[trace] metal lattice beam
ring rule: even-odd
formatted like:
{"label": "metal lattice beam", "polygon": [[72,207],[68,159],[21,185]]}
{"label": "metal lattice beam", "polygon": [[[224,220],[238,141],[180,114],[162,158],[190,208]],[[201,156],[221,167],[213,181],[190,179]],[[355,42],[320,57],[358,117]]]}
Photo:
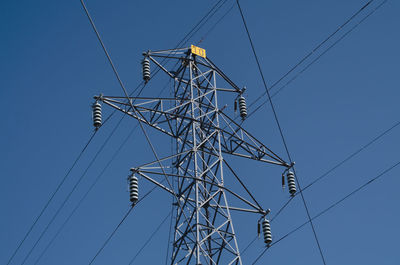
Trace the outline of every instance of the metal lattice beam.
{"label": "metal lattice beam", "polygon": [[[176,154],[132,168],[132,173],[147,180],[173,195],[175,199],[175,231],[172,246],[171,264],[242,264],[230,210],[259,214],[264,217],[269,211],[263,209],[230,166],[224,160],[223,154],[260,161],[266,163],[281,166],[286,170],[291,166],[265,145],[232,119],[218,107],[218,93],[242,94],[242,90],[205,56],[196,56],[189,48],[145,53],[145,57],[152,62],[174,80],[173,97],[156,98],[150,97],[133,97],[129,98],[112,96],[100,96],[95,98],[116,109],[174,139],[176,148]],[[224,185],[225,166],[237,179],[247,195],[243,196]],[[168,70],[167,66],[158,61],[159,58],[169,58],[177,62],[173,70]],[[236,198],[240,205],[230,206],[227,199],[228,194]],[[217,78],[221,78],[230,86],[226,88],[217,86]],[[169,186],[162,185],[163,178],[168,180]]]}

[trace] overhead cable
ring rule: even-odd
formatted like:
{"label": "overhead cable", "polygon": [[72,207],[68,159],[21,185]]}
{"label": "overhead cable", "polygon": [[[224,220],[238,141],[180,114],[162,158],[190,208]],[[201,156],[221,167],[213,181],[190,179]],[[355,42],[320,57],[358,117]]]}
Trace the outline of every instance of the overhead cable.
{"label": "overhead cable", "polygon": [[[282,76],[269,87],[269,90],[271,90],[290,74],[297,68],[306,60],[316,52],[327,42],[338,33],[348,24],[354,19],[366,8],[375,0],[370,0],[364,5],[359,9],[350,17],[335,30],[327,37],[323,40],[316,46],[298,62],[293,66]],[[253,105],[267,93],[263,92],[258,98],[251,103],[250,102],[249,107]]]}
{"label": "overhead cable", "polygon": [[[314,220],[321,216],[330,210],[337,206],[350,197],[363,189],[389,172],[395,168],[400,165],[400,161],[399,161],[376,176],[355,189],[339,200],[332,204],[328,207],[313,217],[312,220]],[[277,240],[271,244],[271,247],[289,236],[299,230],[311,221],[306,221]],[[264,254],[269,248],[265,248],[252,264],[256,264],[257,262]]]}
{"label": "overhead cable", "polygon": [[[400,121],[398,121],[388,129],[381,133],[370,141],[345,158],[340,162],[324,173],[309,184],[304,188],[303,187],[303,191],[310,187],[322,179],[326,177],[335,170],[350,160],[363,151],[368,147],[377,141],[388,133],[395,128],[400,125]],[[293,196],[272,216],[270,221],[273,222],[282,212],[295,197],[296,196]],[[257,235],[245,248],[242,252],[242,254],[244,254],[250,246],[254,243],[257,238]]]}
{"label": "overhead cable", "polygon": [[[307,190],[310,187],[326,177],[335,170],[356,156],[381,138],[400,125],[400,120],[393,125],[367,143],[362,146],[354,152],[338,163],[330,169],[304,187],[302,190],[303,191]],[[296,195],[295,195],[288,200],[278,211],[271,220],[271,221],[277,217],[286,207],[292,200]]]}
{"label": "overhead cable", "polygon": [[98,182],[100,179],[117,156],[118,154],[121,150],[123,146],[125,146],[128,140],[132,135],[135,130],[137,129],[137,124],[128,134],[121,144],[114,153],[110,160],[109,160],[100,173],[95,179],[89,188],[85,193],[77,204],[69,215],[64,222],[59,228],[52,238],[41,253],[37,259],[34,264],[38,264],[41,259],[46,252],[53,243],[65,226],[69,221],[78,209],[82,204],[85,199],[86,199],[90,192]]}
{"label": "overhead cable", "polygon": [[83,179],[86,174],[93,164],[112,136],[115,132],[119,125],[122,121],[125,116],[125,114],[119,121],[117,125],[109,135],[106,140],[99,149],[83,173],[76,182],[73,187],[70,191],[67,196],[63,201],[44,229],[41,233],[39,237],[29,251],[25,256],[23,261],[21,265],[25,264],[25,263],[29,257],[32,252],[36,247],[39,242],[44,235],[52,224],[67,202],[71,196]]}
{"label": "overhead cable", "polygon": [[212,25],[209,29],[200,39],[197,43],[197,45],[201,44],[205,39],[216,27],[233,9],[236,4],[234,1],[230,8],[225,12],[223,16],[219,17],[221,18],[217,20],[217,22]]}
{"label": "overhead cable", "polygon": [[55,196],[58,192],[77,163],[93,139],[97,132],[96,130],[95,130],[90,137],[87,143],[86,143],[81,151],[61,181],[58,185],[54,192],[51,195],[44,206],[41,211],[25,234],[23,238],[18,245],[9,259],[7,263],[7,265],[9,265],[21,247],[36,225],[39,220],[42,216]]}
{"label": "overhead cable", "polygon": [[[293,77],[283,85],[275,92],[272,94],[271,98],[275,97],[278,94],[287,86],[295,80],[308,69],[323,56],[330,50],[334,47],[347,36],[355,29],[380,8],[389,0],[384,0],[377,6],[373,9],[364,17],[346,32],[332,44],[327,48]],[[270,90],[278,84],[290,73],[296,68],[301,65],[301,61],[302,62],[309,57],[305,56],[300,62],[290,69],[287,73],[272,85],[269,89]],[[348,24],[352,20],[363,10],[365,9],[366,5],[364,5],[361,9],[356,12],[351,18],[351,20],[347,21],[338,28],[342,29],[344,25]],[[268,99],[263,102],[255,109],[251,111],[248,115],[248,117],[252,116],[256,112],[264,105],[270,100]],[[264,91],[262,94],[249,104],[249,108],[252,106],[266,94]],[[326,42],[325,39],[321,44]],[[313,54],[312,51],[309,55]],[[373,1],[371,1],[366,4],[368,4]],[[340,31],[335,32],[335,34]]]}
{"label": "overhead cable", "polygon": [[133,257],[129,263],[129,265],[133,264],[133,263],[142,251],[148,244],[152,239],[158,232],[162,226],[166,221],[172,214],[172,209],[168,214],[161,222],[153,232],[144,243],[141,247],[136,253],[134,257]]}
{"label": "overhead cable", "polygon": [[[236,0],[243,23],[254,55],[260,75],[262,79],[264,87],[268,96],[268,99],[274,115],[274,117],[280,133],[288,158],[292,166],[293,171],[296,177],[296,181],[299,188],[301,190],[299,179],[296,173],[292,159],[281,127],[278,119],[276,111],[269,92],[261,67],[252,39],[250,35],[244,15],[240,5],[239,0]],[[308,207],[303,194],[300,190],[300,192],[302,199],[308,218],[309,219],[314,236],[316,242],[320,253],[323,264],[326,265],[325,257],[324,256],[313,222],[312,222]]]}
{"label": "overhead cable", "polygon": [[91,260],[89,263],[89,265],[92,264],[97,257],[104,248],[108,243],[126,219],[134,208],[133,206],[128,209],[128,210],[124,215],[123,217],[117,225],[112,232],[107,238],[106,240],[102,245],[95,255]]}
{"label": "overhead cable", "polygon": [[[110,234],[103,243],[99,249],[89,263],[89,265],[93,263],[98,256],[109,242],[126,219],[132,211],[134,207],[130,207],[126,214],[125,213],[120,221]],[[155,186],[144,195],[139,199],[135,205],[136,206],[143,200],[153,192],[157,187],[158,186]]]}
{"label": "overhead cable", "polygon": [[[129,133],[127,136],[112,156],[105,166],[101,172],[95,179],[92,183],[88,190],[85,193],[78,203],[61,226],[59,228],[48,244],[47,244],[45,248],[41,253],[35,263],[36,265],[48,249],[74,214],[86,198],[90,192],[94,187],[101,177],[102,176],[121,150],[123,146],[127,143],[128,139],[131,137],[138,127],[138,123]],[[118,124],[114,127],[113,131],[115,131],[118,127],[122,120],[122,118],[126,115],[124,114]],[[159,93],[160,95],[163,91],[168,86],[164,86],[163,89],[162,88]],[[112,135],[109,135],[110,139]],[[139,96],[141,92],[140,90],[139,94]],[[114,113],[113,111],[112,114]]]}

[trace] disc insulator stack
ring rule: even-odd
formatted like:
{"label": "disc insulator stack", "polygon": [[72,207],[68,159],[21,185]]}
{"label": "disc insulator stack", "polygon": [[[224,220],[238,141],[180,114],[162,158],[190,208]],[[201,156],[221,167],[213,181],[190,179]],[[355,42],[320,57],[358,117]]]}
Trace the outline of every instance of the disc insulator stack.
{"label": "disc insulator stack", "polygon": [[146,84],[150,79],[150,62],[148,58],[144,58],[142,62],[142,67],[143,79],[145,82]]}
{"label": "disc insulator stack", "polygon": [[289,191],[289,193],[292,195],[290,196],[295,196],[297,190],[296,189],[295,177],[293,172],[289,171],[287,174],[287,180]]}
{"label": "disc insulator stack", "polygon": [[136,176],[132,175],[129,179],[129,184],[130,200],[134,205],[138,200],[139,193],[138,188],[138,178]]}
{"label": "disc insulator stack", "polygon": [[240,96],[238,101],[239,105],[239,109],[241,118],[244,120],[247,116],[247,110],[246,101],[244,97],[242,96]]}
{"label": "disc insulator stack", "polygon": [[98,129],[102,124],[102,112],[101,105],[100,103],[96,101],[92,106],[93,112],[93,124],[96,129]]}
{"label": "disc insulator stack", "polygon": [[271,242],[272,242],[272,236],[271,231],[270,224],[269,220],[265,218],[262,222],[262,226],[264,238],[265,245],[266,243],[268,247]]}

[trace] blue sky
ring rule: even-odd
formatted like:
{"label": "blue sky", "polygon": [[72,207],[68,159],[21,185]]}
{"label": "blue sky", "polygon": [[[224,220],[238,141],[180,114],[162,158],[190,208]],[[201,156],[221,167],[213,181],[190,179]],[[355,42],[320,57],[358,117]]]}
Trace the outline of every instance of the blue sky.
{"label": "blue sky", "polygon": [[[0,207],[3,213],[0,223],[0,263],[5,264],[26,232],[93,132],[90,107],[94,95],[101,93],[121,96],[122,92],[78,1],[4,1],[0,2],[1,38],[0,88],[2,121],[0,143],[0,165],[2,184],[0,188]],[[400,37],[398,33],[400,2],[390,0],[276,96],[274,102],[301,184],[305,186],[398,121]],[[397,248],[399,235],[398,192],[400,168],[395,168],[383,177],[316,220],[315,226],[327,264],[397,264],[400,257]],[[215,1],[88,1],[86,3],[126,86],[130,92],[141,82],[142,51],[173,48],[209,9]],[[242,5],[268,85],[272,84],[363,5],[368,1],[242,1]],[[130,206],[126,178],[131,167],[154,159],[141,131],[137,130],[131,136],[89,195],[42,258],[38,264],[88,264],[108,235]],[[205,34],[213,25],[235,3],[229,0],[187,44],[196,43],[206,35],[200,46],[207,50],[207,54],[238,85],[247,87],[246,96],[249,102],[257,98],[264,90],[237,7],[233,8],[210,33]],[[381,172],[399,161],[399,128],[395,129],[303,193],[313,216]],[[135,209],[93,264],[127,264],[171,209],[171,197],[157,189]],[[36,247],[25,264],[33,264],[54,234],[136,124],[134,120],[125,118],[96,160],[53,224]],[[290,197],[280,186],[280,171],[273,167],[226,157],[231,161],[264,207],[276,212]],[[20,264],[46,225],[122,116],[118,114],[103,126],[16,256],[12,264]],[[257,264],[323,264],[309,225],[272,247]],[[264,106],[244,123],[244,127],[284,158],[286,154],[269,106]],[[298,196],[270,226],[275,240],[307,220],[303,204]],[[137,258],[134,264],[159,264],[165,262],[169,227],[169,220],[161,228],[153,239]],[[258,216],[233,213],[233,220],[241,250],[256,236]],[[160,74],[144,90],[143,95],[155,96],[168,79]],[[250,264],[264,248],[259,238],[243,256],[243,264]],[[374,0],[366,10],[324,47],[323,51],[382,1]],[[171,146],[155,132],[148,130],[160,153],[169,154]],[[148,191],[152,186],[142,181],[141,191]],[[104,115],[111,113],[111,109],[104,107]]]}

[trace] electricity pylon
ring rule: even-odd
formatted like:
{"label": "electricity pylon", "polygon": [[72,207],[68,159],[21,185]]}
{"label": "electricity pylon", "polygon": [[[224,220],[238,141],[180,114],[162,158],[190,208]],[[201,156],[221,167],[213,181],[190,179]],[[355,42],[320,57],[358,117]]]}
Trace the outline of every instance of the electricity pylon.
{"label": "electricity pylon", "polygon": [[[243,119],[247,115],[245,102],[243,96],[244,89],[241,89],[222,72],[205,54],[205,50],[193,45],[189,48],[148,52],[144,53],[143,68],[143,79],[147,82],[150,78],[150,61],[174,80],[173,96],[161,98],[157,97],[121,97],[101,96],[95,97],[96,102],[102,102],[173,138],[175,143],[176,153],[149,163],[132,168],[131,200],[134,204],[137,199],[137,177],[142,177],[173,195],[175,227],[170,264],[242,264],[241,258],[231,215],[231,211],[239,211],[260,214],[262,219],[270,212],[261,207],[222,155],[230,155],[280,166],[287,172],[291,166],[232,119],[218,105],[218,97],[221,92],[233,94],[233,98],[239,103],[240,114]],[[239,183],[247,196],[240,195],[224,185],[224,172],[229,172]],[[271,241],[269,223],[263,222],[264,240],[268,245]],[[236,198],[240,205],[236,206],[228,205],[227,194]],[[177,62],[169,71],[165,59]],[[217,87],[217,78],[222,80],[228,87]]]}

